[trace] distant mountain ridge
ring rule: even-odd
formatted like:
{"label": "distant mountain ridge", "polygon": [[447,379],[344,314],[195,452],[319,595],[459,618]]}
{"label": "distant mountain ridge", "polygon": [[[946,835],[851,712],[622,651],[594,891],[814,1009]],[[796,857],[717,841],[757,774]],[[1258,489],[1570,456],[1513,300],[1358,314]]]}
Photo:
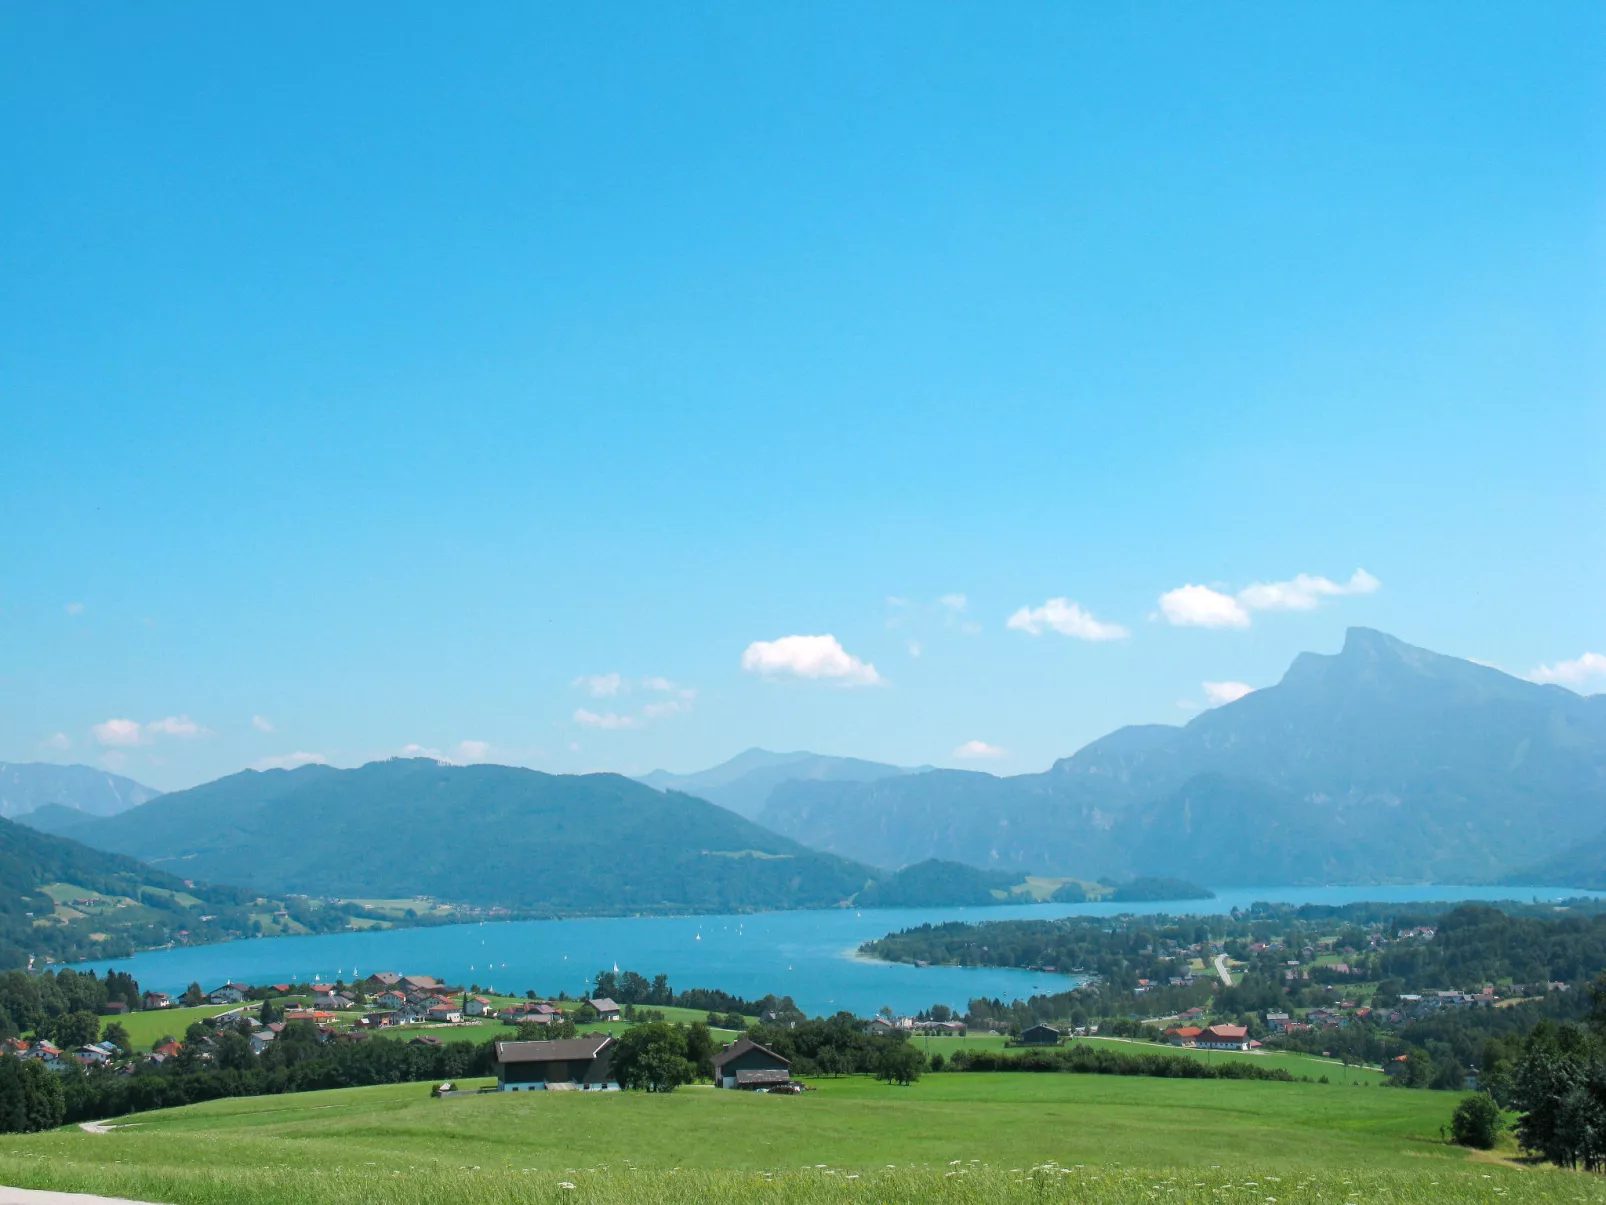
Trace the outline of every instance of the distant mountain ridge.
{"label": "distant mountain ridge", "polygon": [[836,781],[869,782],[916,772],[930,767],[912,769],[854,758],[835,757],[806,752],[778,753],[754,747],[708,770],[678,775],[659,769],[636,779],[659,790],[677,790],[711,802],[752,820],[761,812],[773,790],[782,783],[796,781]]}
{"label": "distant mountain ridge", "polygon": [[499,765],[454,766],[426,759],[395,759],[349,770],[314,764],[292,770],[246,771],[153,801],[139,811],[67,830],[74,838],[197,878],[235,884],[266,893],[348,898],[404,898],[422,894],[469,904],[563,914],[650,911],[723,911],[831,905],[849,900],[877,873],[870,868],[777,835],[710,803],[679,793],[664,793],[616,774],[558,775]]}
{"label": "distant mountain ridge", "polygon": [[1558,686],[1529,683],[1491,668],[1412,646],[1380,632],[1353,627],[1337,655],[1300,654],[1279,683],[1175,726],[1150,725],[1117,730],[1040,773],[1007,778],[945,769],[868,783],[786,782],[776,787],[758,821],[801,842],[891,868],[935,858],[1090,879],[1111,875],[1166,875],[1220,886],[1387,882],[1487,882],[1560,853],[1606,825],[1606,696],[1581,697]]}
{"label": "distant mountain ridge", "polygon": [[140,805],[159,796],[161,792],[124,777],[84,765],[60,765],[48,763],[0,763],[0,817],[13,818],[31,813],[42,807],[56,805],[94,816],[110,816]]}

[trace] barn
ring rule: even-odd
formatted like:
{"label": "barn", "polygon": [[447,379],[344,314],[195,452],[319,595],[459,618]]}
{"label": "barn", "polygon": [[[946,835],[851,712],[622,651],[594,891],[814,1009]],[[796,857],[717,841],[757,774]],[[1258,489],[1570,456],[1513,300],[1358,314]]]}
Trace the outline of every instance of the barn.
{"label": "barn", "polygon": [[788,1083],[791,1077],[789,1060],[747,1037],[743,1037],[723,1050],[713,1061],[715,1087],[731,1089],[754,1089]]}

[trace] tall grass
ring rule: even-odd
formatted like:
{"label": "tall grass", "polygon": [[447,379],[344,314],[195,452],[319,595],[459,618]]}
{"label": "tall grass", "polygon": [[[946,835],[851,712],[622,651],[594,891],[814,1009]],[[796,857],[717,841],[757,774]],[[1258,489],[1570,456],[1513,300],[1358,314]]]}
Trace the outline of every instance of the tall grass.
{"label": "tall grass", "polygon": [[669,1171],[611,1167],[490,1167],[404,1166],[239,1168],[173,1165],[157,1168],[73,1161],[13,1152],[0,1156],[0,1181],[15,1186],[89,1192],[180,1205],[439,1205],[443,1201],[496,1205],[554,1202],[570,1205],[716,1205],[726,1202],[820,1205],[848,1202],[881,1205],[1047,1205],[1411,1205],[1416,1202],[1447,1202],[1456,1205],[1518,1205],[1606,1201],[1606,1183],[1595,1177],[1545,1170],[1517,1172],[1501,1167],[1436,1168],[1419,1172],[1324,1172],[1308,1175],[1260,1174],[1246,1168],[1142,1169],[1102,1166],[1003,1168],[968,1162],[944,1167],[858,1169],[821,1166],[774,1172]]}

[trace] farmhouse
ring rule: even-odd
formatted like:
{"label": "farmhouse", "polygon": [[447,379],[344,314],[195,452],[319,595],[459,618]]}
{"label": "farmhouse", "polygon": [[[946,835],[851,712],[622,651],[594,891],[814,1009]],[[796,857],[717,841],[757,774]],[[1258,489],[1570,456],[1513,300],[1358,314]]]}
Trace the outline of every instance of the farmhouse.
{"label": "farmhouse", "polygon": [[1236,1050],[1248,1050],[1249,1042],[1246,1027],[1226,1024],[1216,1024],[1208,1027],[1201,1031],[1196,1041],[1198,1047],[1207,1049]]}
{"label": "farmhouse", "polygon": [[172,1007],[172,1002],[168,994],[159,992],[147,991],[142,998],[142,1007],[146,1010],[157,1010]]}
{"label": "farmhouse", "polygon": [[616,1040],[609,1035],[589,1035],[582,1038],[552,1041],[499,1041],[495,1043],[498,1083],[500,1091],[561,1090],[617,1091],[620,1085],[609,1067]]}
{"label": "farmhouse", "polygon": [[1169,1029],[1165,1032],[1165,1040],[1170,1044],[1178,1046],[1189,1046],[1196,1045],[1203,1031],[1199,1026],[1180,1026]]}
{"label": "farmhouse", "polygon": [[468,999],[464,1007],[464,1014],[471,1016],[482,1016],[491,1011],[491,1001],[484,996],[475,996]]}
{"label": "farmhouse", "polygon": [[431,1004],[427,1012],[427,1018],[432,1022],[457,1023],[463,1020],[463,1014],[456,1004],[448,1001],[438,1000]]}
{"label": "farmhouse", "polygon": [[599,1015],[599,1019],[606,1021],[616,1021],[620,1019],[621,1011],[619,1005],[609,998],[598,998],[588,1001]]}
{"label": "farmhouse", "polygon": [[729,1045],[713,1059],[715,1087],[730,1089],[754,1089],[790,1082],[790,1064],[788,1060],[762,1045],[744,1037]]}
{"label": "farmhouse", "polygon": [[1037,1024],[1023,1031],[1016,1044],[1024,1046],[1053,1046],[1061,1043],[1063,1036],[1060,1030],[1047,1024]]}
{"label": "farmhouse", "polygon": [[234,1004],[241,1003],[250,989],[247,985],[238,984],[231,981],[212,991],[208,996],[208,1001],[213,1004]]}

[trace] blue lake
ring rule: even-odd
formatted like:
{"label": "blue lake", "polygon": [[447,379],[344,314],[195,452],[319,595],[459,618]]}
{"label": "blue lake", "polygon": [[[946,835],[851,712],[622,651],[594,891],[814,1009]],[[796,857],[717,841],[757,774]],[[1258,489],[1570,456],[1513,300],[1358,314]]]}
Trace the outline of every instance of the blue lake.
{"label": "blue lake", "polygon": [[1013,970],[892,965],[853,956],[861,942],[924,923],[1117,914],[1122,912],[1220,914],[1261,901],[1288,903],[1414,902],[1486,899],[1551,900],[1604,895],[1575,889],[1429,886],[1257,889],[1224,890],[1213,900],[1150,904],[1050,904],[982,908],[829,910],[670,918],[609,918],[513,922],[249,940],[148,952],[123,960],[79,964],[103,971],[109,967],[131,972],[144,988],[177,993],[194,980],[209,989],[229,979],[250,983],[329,980],[386,971],[435,975],[450,982],[477,983],[505,992],[582,993],[597,970],[616,966],[649,975],[666,972],[675,988],[717,988],[751,999],[771,992],[790,996],[811,1016],[845,1009],[865,1016],[884,1006],[910,1013],[940,1003],[962,1007],[971,997],[1023,998],[1035,993],[1067,990],[1071,976]]}

